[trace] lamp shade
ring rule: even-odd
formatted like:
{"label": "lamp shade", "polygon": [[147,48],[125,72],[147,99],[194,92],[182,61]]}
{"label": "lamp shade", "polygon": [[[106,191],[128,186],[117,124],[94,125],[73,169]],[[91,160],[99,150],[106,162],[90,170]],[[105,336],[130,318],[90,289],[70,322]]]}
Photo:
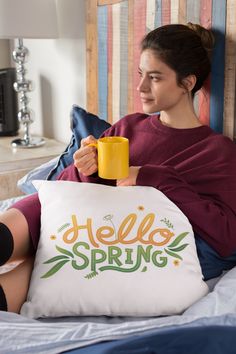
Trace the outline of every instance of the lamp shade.
{"label": "lamp shade", "polygon": [[55,0],[0,0],[0,38],[5,38],[9,39],[14,38],[58,38],[57,20],[56,5]]}

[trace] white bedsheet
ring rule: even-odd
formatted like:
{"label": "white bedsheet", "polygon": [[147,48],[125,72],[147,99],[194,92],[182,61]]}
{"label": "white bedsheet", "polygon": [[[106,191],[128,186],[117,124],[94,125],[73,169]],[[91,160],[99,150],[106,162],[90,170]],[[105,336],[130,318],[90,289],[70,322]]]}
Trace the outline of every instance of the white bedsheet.
{"label": "white bedsheet", "polygon": [[180,316],[174,316],[154,318],[128,318],[88,317],[80,317],[56,319],[36,320],[27,319],[22,316],[12,313],[0,312],[0,349],[1,354],[19,353],[42,354],[40,353],[50,354],[80,347],[105,340],[113,340],[136,334],[142,334],[148,330],[153,330],[165,326],[187,324],[190,326],[208,325],[212,324],[236,326],[236,267],[222,277],[217,283],[213,291],[193,305]]}
{"label": "white bedsheet", "polygon": [[0,212],[2,212],[7,209],[14,203],[23,198],[27,196],[24,195],[23,196],[19,196],[14,198],[4,199],[6,200],[0,200]]}

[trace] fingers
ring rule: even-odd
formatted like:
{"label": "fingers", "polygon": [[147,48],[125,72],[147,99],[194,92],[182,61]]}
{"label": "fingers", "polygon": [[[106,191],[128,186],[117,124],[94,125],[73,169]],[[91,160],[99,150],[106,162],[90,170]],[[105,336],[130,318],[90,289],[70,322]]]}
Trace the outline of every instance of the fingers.
{"label": "fingers", "polygon": [[81,147],[84,147],[92,143],[96,143],[96,140],[94,136],[90,135],[88,137],[81,139]]}
{"label": "fingers", "polygon": [[74,162],[75,167],[79,170],[78,171],[86,176],[88,176],[96,172],[97,172],[97,155],[96,148],[92,146],[88,146],[89,144],[97,142],[96,141],[96,139],[92,136],[88,136],[88,137],[81,140],[81,147],[75,152],[73,156]]}
{"label": "fingers", "polygon": [[129,186],[130,184],[128,179],[118,179],[116,183],[117,186]]}
{"label": "fingers", "polygon": [[77,154],[74,154],[74,164],[80,173],[84,174],[85,176],[89,176],[97,171],[97,156],[95,148],[91,147],[84,147],[86,148],[82,148],[77,151]]}
{"label": "fingers", "polygon": [[96,148],[94,147],[89,146],[85,145],[84,147],[80,147],[73,155],[74,162],[75,164],[78,163],[79,165],[77,166],[80,166],[80,162],[81,160],[81,163],[85,162],[89,159],[94,158],[96,155]]}
{"label": "fingers", "polygon": [[129,169],[129,176],[125,178],[121,179],[118,179],[116,185],[119,186],[132,186],[136,185],[136,182],[137,178],[140,168],[140,166],[131,166]]}

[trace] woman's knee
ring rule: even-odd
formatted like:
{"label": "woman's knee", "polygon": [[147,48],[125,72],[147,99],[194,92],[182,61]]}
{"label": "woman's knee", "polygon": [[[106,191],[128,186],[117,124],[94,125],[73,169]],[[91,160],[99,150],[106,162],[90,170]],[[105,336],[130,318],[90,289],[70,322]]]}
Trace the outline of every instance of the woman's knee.
{"label": "woman's knee", "polygon": [[13,252],[14,247],[14,243],[13,236],[11,232],[8,227],[4,224],[0,222],[0,266],[1,266],[7,262],[11,257]]}
{"label": "woman's knee", "polygon": [[24,258],[28,256],[32,253],[32,247],[31,240],[29,234],[29,230],[27,221],[23,214],[17,209],[10,209],[0,215],[0,265],[4,264],[9,260],[11,261]]}

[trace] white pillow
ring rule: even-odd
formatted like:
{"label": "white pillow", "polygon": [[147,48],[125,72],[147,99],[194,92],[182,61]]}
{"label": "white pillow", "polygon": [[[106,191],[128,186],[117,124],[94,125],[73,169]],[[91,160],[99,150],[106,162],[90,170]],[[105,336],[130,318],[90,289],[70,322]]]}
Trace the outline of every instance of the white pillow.
{"label": "white pillow", "polygon": [[187,218],[163,193],[151,187],[115,187],[93,184],[62,181],[38,181],[40,203],[42,207],[41,222],[41,234],[29,291],[27,301],[22,307],[21,314],[33,318],[81,315],[136,316],[150,316],[179,314],[208,292],[208,288],[202,277],[201,269],[198,261],[192,228]]}

